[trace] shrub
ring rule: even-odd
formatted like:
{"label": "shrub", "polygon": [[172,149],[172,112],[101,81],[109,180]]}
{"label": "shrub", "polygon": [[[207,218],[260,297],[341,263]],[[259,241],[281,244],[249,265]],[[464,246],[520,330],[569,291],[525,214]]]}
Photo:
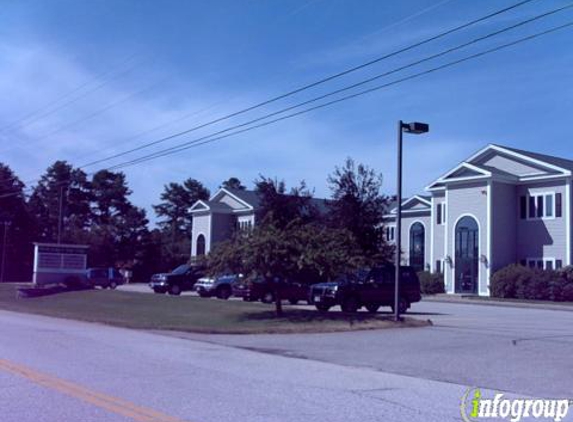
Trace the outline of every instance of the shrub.
{"label": "shrub", "polygon": [[573,300],[573,268],[569,267],[558,271],[536,269],[514,264],[501,269],[494,274],[491,279],[490,288],[492,297],[525,299],[532,300],[569,301]]}
{"label": "shrub", "polygon": [[439,273],[431,273],[427,271],[423,271],[418,273],[418,275],[420,282],[421,293],[423,294],[430,295],[442,293],[445,293],[445,289],[444,280],[443,274]]}

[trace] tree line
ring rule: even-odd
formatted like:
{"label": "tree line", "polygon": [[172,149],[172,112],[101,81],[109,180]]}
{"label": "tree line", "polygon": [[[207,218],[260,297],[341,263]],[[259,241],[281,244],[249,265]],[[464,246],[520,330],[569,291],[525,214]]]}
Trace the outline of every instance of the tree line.
{"label": "tree line", "polygon": [[[157,204],[152,207],[157,217],[156,227],[151,227],[145,210],[130,201],[131,192],[124,173],[101,170],[89,176],[82,170],[64,161],[55,161],[45,172],[27,195],[23,183],[7,164],[0,164],[0,256],[4,256],[4,281],[30,281],[32,274],[33,242],[86,244],[90,246],[88,262],[90,266],[113,266],[132,270],[134,281],[147,281],[152,273],[168,270],[190,260],[192,219],[189,209],[198,200],[207,200],[211,193],[201,182],[193,178],[166,184]],[[294,240],[307,248],[303,255],[292,249],[289,259],[283,257],[283,264],[301,271],[314,266],[324,274],[334,271],[337,264],[333,258],[337,253],[338,260],[379,260],[389,258],[391,251],[382,239],[380,225],[389,200],[381,192],[382,175],[348,158],[342,167],[337,167],[327,179],[333,196],[327,201],[316,201],[304,182],[288,190],[284,182],[262,176],[255,180],[253,188],[259,193],[261,205],[254,234],[247,237],[239,233],[213,252],[212,268],[233,267],[232,259],[224,261],[225,254],[237,254],[237,250],[244,250],[245,243],[271,238],[288,240],[289,245],[275,245],[277,251],[284,246],[292,248]],[[220,185],[232,189],[247,189],[238,178],[231,177]],[[260,248],[274,247],[262,241]],[[298,257],[296,263],[292,264],[293,257]]]}

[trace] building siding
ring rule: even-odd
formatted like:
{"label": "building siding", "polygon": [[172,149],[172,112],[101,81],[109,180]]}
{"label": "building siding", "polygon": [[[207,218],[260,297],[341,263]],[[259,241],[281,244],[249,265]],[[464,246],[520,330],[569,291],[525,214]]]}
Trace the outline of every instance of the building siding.
{"label": "building siding", "polygon": [[561,218],[526,220],[520,219],[516,212],[515,216],[517,223],[517,261],[529,258],[550,258],[559,259],[566,263],[566,258],[567,248],[566,243],[567,239],[566,230],[566,205],[567,207],[565,181],[557,181],[555,182],[548,182],[525,185],[517,187],[517,193],[516,202],[522,196],[532,194],[553,192],[562,194],[563,202],[563,215]]}
{"label": "building siding", "polygon": [[205,237],[205,250],[207,254],[210,250],[211,246],[211,214],[194,214],[193,217],[192,240],[191,245],[191,256],[197,256],[197,251],[196,247],[197,243],[197,239],[200,234],[203,234]]}
{"label": "building siding", "polygon": [[493,182],[491,185],[491,234],[491,248],[489,260],[490,274],[505,266],[517,262],[517,226],[516,222],[519,215],[517,189],[515,185]]}
{"label": "building siding", "polygon": [[427,209],[422,212],[407,215],[402,217],[402,233],[401,237],[402,251],[401,261],[403,265],[410,265],[410,228],[414,223],[419,222],[424,226],[424,270],[430,265],[431,253],[431,226],[430,228],[431,218]]}
{"label": "building siding", "polygon": [[[487,183],[480,183],[474,184],[451,186],[448,189],[447,200],[447,248],[446,253],[451,259],[451,265],[446,265],[445,270],[445,279],[447,286],[448,292],[454,293],[455,285],[454,281],[455,273],[455,230],[458,220],[465,216],[470,216],[475,218],[479,227],[478,257],[487,254],[488,243],[487,228],[487,210],[488,206],[487,195]],[[487,296],[488,290],[487,266],[481,260],[478,264],[478,294]]]}
{"label": "building siding", "polygon": [[506,172],[521,176],[526,175],[537,175],[542,174],[547,172],[532,165],[523,163],[519,161],[515,158],[511,158],[503,156],[498,153],[496,155],[481,162],[482,164],[496,168]]}

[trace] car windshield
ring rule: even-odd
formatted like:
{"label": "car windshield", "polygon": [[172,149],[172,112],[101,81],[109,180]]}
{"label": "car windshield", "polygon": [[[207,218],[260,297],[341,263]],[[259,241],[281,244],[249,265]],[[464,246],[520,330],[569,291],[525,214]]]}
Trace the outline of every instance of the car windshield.
{"label": "car windshield", "polygon": [[189,268],[189,266],[187,265],[180,265],[172,271],[172,274],[184,274]]}

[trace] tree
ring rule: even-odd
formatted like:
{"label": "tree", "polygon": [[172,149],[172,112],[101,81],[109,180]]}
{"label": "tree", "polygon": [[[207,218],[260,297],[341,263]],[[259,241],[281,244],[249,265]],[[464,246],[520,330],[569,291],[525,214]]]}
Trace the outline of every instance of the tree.
{"label": "tree", "polygon": [[[29,201],[29,208],[36,225],[36,239],[40,241],[51,242],[57,241],[60,234],[61,242],[70,242],[86,234],[92,217],[90,207],[90,187],[85,173],[79,169],[75,169],[65,161],[57,161],[48,168],[34,189]],[[60,210],[62,230],[59,234],[60,221]]]}
{"label": "tree", "polygon": [[192,205],[199,200],[206,200],[210,197],[210,193],[208,189],[204,187],[202,183],[190,177],[181,184],[177,183],[170,183],[164,186],[164,192],[160,195],[161,203],[153,206],[156,214],[161,219],[157,222],[162,234],[163,255],[166,261],[166,265],[170,267],[180,264],[182,259],[187,258],[190,252],[190,240],[192,229],[192,216],[189,211]]}
{"label": "tree", "polygon": [[240,190],[246,190],[246,188],[237,177],[230,177],[230,178],[222,183],[220,187],[223,188],[227,189]]}
{"label": "tree", "polygon": [[364,254],[367,258],[377,261],[390,259],[392,251],[384,242],[382,235],[383,216],[386,210],[388,201],[386,197],[380,193],[382,182],[382,175],[378,174],[373,170],[361,164],[356,165],[352,158],[347,158],[342,167],[336,167],[334,173],[328,176],[328,181],[332,194],[332,200],[329,204],[329,222],[332,227],[346,228],[354,235]]}
{"label": "tree", "polygon": [[343,229],[333,229],[310,223],[304,223],[298,219],[291,222],[284,228],[278,227],[273,220],[265,221],[249,232],[238,232],[231,240],[218,244],[210,253],[208,263],[211,273],[216,274],[228,272],[242,273],[248,276],[263,277],[275,285],[275,306],[277,317],[282,315],[281,297],[278,283],[287,280],[301,280],[311,274],[318,278],[333,278],[342,273],[353,270],[362,264],[360,249],[351,233]]}
{"label": "tree", "polygon": [[[0,163],[0,257],[4,256],[5,269],[0,267],[0,271],[3,271],[5,280],[27,281],[31,279],[33,251],[32,243],[33,229],[32,220],[28,210],[24,193],[24,185],[7,165]],[[6,244],[3,243],[6,238]]]}
{"label": "tree", "polygon": [[90,254],[91,262],[104,266],[113,266],[121,262],[129,266],[140,259],[139,244],[147,233],[147,220],[143,209],[134,206],[129,200],[130,190],[127,185],[125,176],[122,172],[116,173],[106,170],[101,170],[94,175],[90,184],[91,188],[91,198],[92,220],[90,226],[90,243],[92,247]]}
{"label": "tree", "polygon": [[256,190],[260,199],[260,209],[257,218],[263,221],[272,221],[278,228],[284,228],[291,222],[298,219],[304,222],[309,222],[317,220],[319,215],[319,211],[312,200],[312,194],[308,189],[305,182],[301,181],[297,187],[291,188],[287,194],[286,182],[264,177],[261,174],[255,182]]}

